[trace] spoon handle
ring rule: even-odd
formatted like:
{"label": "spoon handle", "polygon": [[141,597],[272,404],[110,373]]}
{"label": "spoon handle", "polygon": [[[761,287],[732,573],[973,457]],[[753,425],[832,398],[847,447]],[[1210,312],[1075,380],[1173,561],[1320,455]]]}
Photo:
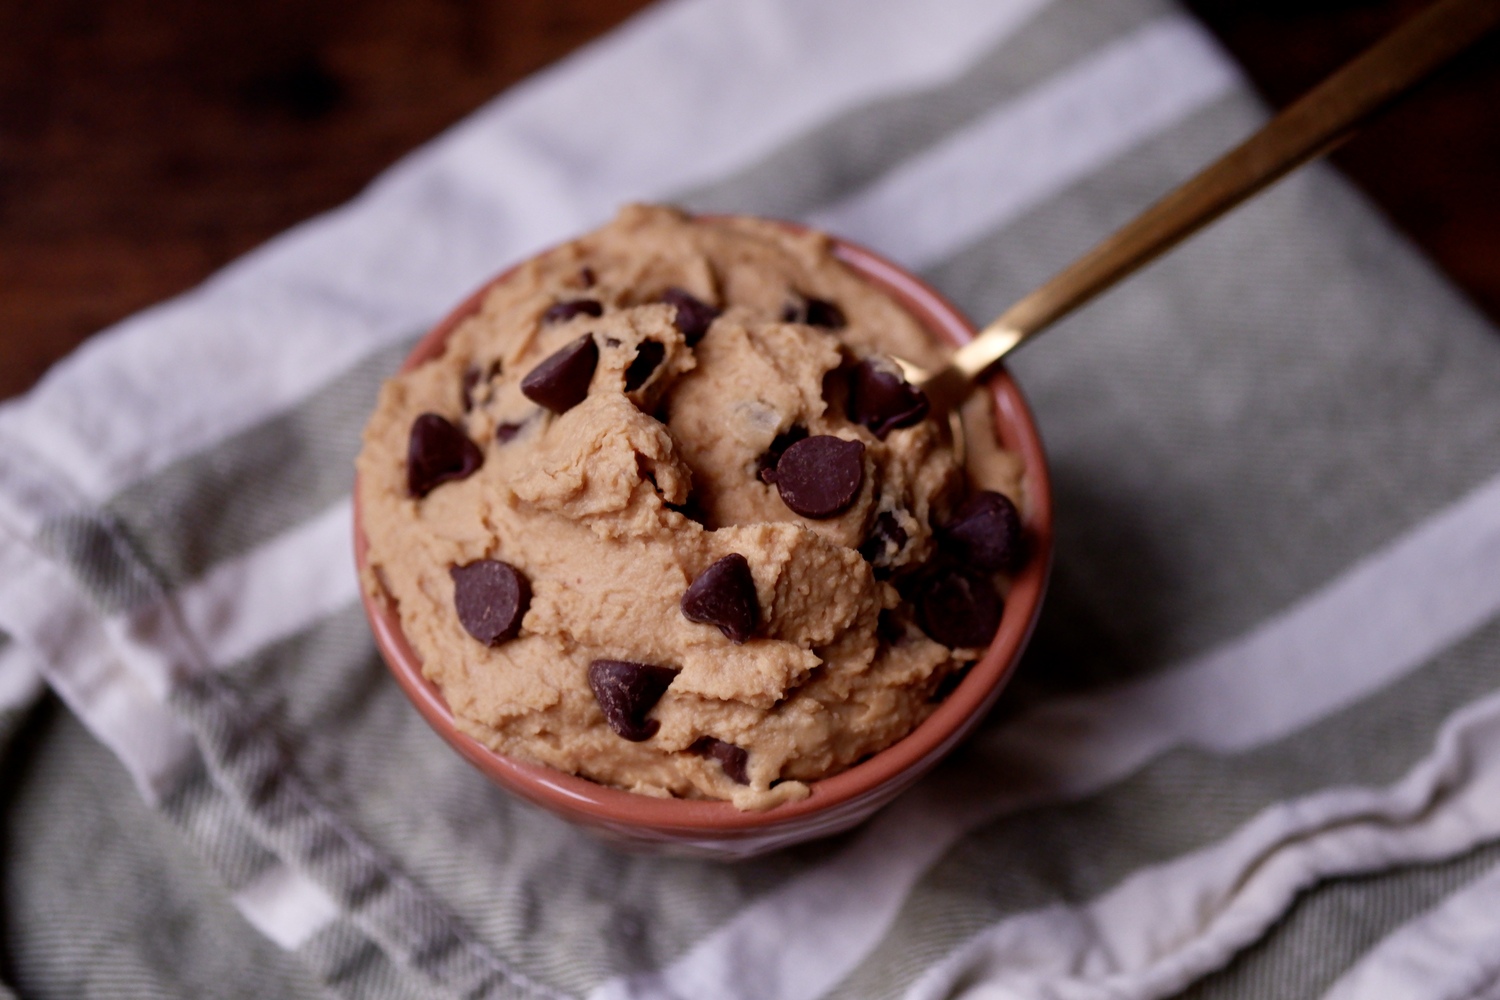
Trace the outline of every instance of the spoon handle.
{"label": "spoon handle", "polygon": [[1335,148],[1361,124],[1388,107],[1436,69],[1500,23],[1500,0],[1440,0],[1354,59],[1272,119],[1247,140],[1145,210],[1142,214],[1009,308],[953,356],[948,366],[924,381],[924,388],[961,392],[984,377],[1012,348],[1094,297],[1300,165]]}

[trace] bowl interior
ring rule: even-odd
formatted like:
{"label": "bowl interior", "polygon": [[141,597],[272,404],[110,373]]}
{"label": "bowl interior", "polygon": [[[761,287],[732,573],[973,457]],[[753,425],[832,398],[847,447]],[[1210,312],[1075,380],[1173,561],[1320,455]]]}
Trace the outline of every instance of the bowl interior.
{"label": "bowl interior", "polygon": [[[996,432],[1002,446],[1022,456],[1026,497],[1024,515],[1030,544],[1028,561],[1011,583],[1000,627],[989,648],[933,713],[902,740],[841,773],[812,783],[808,798],[761,812],[740,811],[728,802],[654,798],[617,789],[497,753],[456,729],[452,714],[438,689],[422,675],[421,662],[404,637],[395,608],[385,599],[365,592],[364,601],[378,645],[398,682],[430,725],[464,756],[498,784],[548,809],[603,829],[628,833],[648,829],[675,837],[716,839],[749,836],[772,827],[799,825],[813,837],[849,826],[873,809],[871,796],[887,801],[932,766],[976,726],[1014,670],[1040,609],[1052,553],[1051,493],[1044,454],[1031,414],[1015,383],[1002,371],[988,384],[996,402]],[[870,250],[835,240],[835,254],[850,267],[891,294],[939,338],[956,345],[971,339],[975,331],[967,319],[925,283]],[[489,289],[513,273],[506,271],[471,296],[417,344],[401,368],[403,372],[439,355],[450,332],[478,310]],[[362,575],[368,554],[355,494],[355,553]],[[808,827],[815,818],[825,820],[826,830]]]}

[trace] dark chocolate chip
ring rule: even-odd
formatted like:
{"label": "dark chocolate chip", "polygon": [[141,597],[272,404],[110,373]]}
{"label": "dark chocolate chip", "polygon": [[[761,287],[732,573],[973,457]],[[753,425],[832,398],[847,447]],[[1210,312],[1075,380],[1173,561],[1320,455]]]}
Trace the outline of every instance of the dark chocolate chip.
{"label": "dark chocolate chip", "polygon": [[592,268],[585,266],[580,269],[578,277],[580,284],[586,288],[592,287],[596,282],[596,275]]}
{"label": "dark chocolate chip", "polygon": [[637,662],[601,659],[592,661],[588,673],[589,684],[610,728],[619,736],[633,742],[641,742],[656,734],[660,725],[658,720],[644,718],[665,692],[678,671],[665,667]]}
{"label": "dark chocolate chip", "polygon": [[768,483],[775,477],[768,479],[766,475],[768,470],[774,470],[787,449],[796,443],[807,438],[808,434],[807,428],[801,425],[795,425],[786,431],[776,436],[769,448],[757,461],[757,477]]}
{"label": "dark chocolate chip", "polygon": [[774,468],[765,470],[761,475],[762,480],[774,483],[785,505],[799,515],[814,519],[829,519],[847,509],[859,494],[864,479],[863,444],[829,435],[818,435],[799,441],[788,448]]}
{"label": "dark chocolate chip", "polygon": [[720,763],[726,775],[737,784],[749,785],[749,778],[747,770],[748,752],[743,748],[711,736],[704,736],[695,741],[689,748],[690,753],[714,759]]}
{"label": "dark chocolate chip", "polygon": [[958,509],[939,533],[939,542],[943,547],[969,566],[988,571],[1012,570],[1019,563],[1023,548],[1023,529],[1019,513],[1013,503],[1005,495],[991,491],[981,491],[968,498]]}
{"label": "dark chocolate chip", "polygon": [[989,645],[1000,623],[1004,604],[988,577],[946,564],[937,564],[927,568],[917,581],[913,598],[918,624],[929,637],[946,646],[954,648],[973,648]]}
{"label": "dark chocolate chip", "polygon": [[759,612],[755,583],[747,560],[742,554],[733,553],[718,560],[698,575],[685,592],[680,603],[682,613],[689,621],[716,626],[734,643],[741,644],[752,635],[758,622]]}
{"label": "dark chocolate chip", "polygon": [[520,422],[508,422],[497,425],[495,435],[497,442],[504,444],[509,442],[515,438],[523,429],[525,425],[524,421]]}
{"label": "dark chocolate chip", "polygon": [[543,406],[558,413],[565,412],[585,399],[599,358],[598,348],[590,334],[584,334],[541,362],[522,379],[521,388],[524,395]]}
{"label": "dark chocolate chip", "polygon": [[456,426],[438,414],[423,413],[412,424],[409,440],[407,467],[409,494],[420,499],[441,483],[466,478],[480,468],[483,462],[483,452]]}
{"label": "dark chocolate chip", "polygon": [[925,418],[930,409],[928,398],[923,391],[910,384],[896,371],[890,370],[871,359],[865,359],[851,369],[847,412],[850,420],[865,426],[882,441],[891,430],[913,425]]}
{"label": "dark chocolate chip", "polygon": [[806,322],[811,326],[835,329],[842,329],[846,324],[846,319],[841,309],[833,303],[819,299],[808,299],[806,310]]}
{"label": "dark chocolate chip", "polygon": [[673,286],[663,292],[660,301],[675,307],[674,326],[683,334],[686,344],[690,347],[695,346],[707,332],[712,323],[720,314],[720,310],[702,301],[683,289]]}
{"label": "dark chocolate chip", "polygon": [[531,593],[528,579],[512,565],[499,560],[483,559],[449,569],[455,588],[455,606],[458,619],[468,633],[482,643],[493,646],[516,636],[529,603]]}
{"label": "dark chocolate chip", "polygon": [[645,339],[637,347],[636,356],[627,369],[625,375],[625,388],[627,392],[633,391],[645,384],[664,358],[666,346],[656,340]]}
{"label": "dark chocolate chip", "polygon": [[542,322],[549,325],[564,322],[580,315],[586,315],[592,317],[598,317],[602,315],[603,309],[602,304],[597,300],[586,298],[555,303],[542,314]]}
{"label": "dark chocolate chip", "polygon": [[893,546],[896,553],[900,552],[908,539],[908,534],[902,527],[893,511],[884,511],[877,518],[868,537],[859,547],[858,551],[869,562],[873,563],[879,560],[886,562],[882,557],[886,556],[888,545]]}
{"label": "dark chocolate chip", "polygon": [[782,316],[783,322],[798,323],[830,329],[842,329],[846,324],[846,317],[840,308],[834,303],[817,298],[800,296],[784,305]]}

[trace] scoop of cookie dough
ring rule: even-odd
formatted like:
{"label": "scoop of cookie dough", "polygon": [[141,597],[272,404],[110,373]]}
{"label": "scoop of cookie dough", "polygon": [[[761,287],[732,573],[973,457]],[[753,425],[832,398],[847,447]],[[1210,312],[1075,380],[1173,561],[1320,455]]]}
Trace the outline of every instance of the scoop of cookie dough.
{"label": "scoop of cookie dough", "polygon": [[[478,312],[455,329],[440,356],[387,382],[366,429],[358,466],[362,518],[370,549],[363,586],[398,609],[402,629],[465,732],[500,752],[646,795],[728,799],[749,810],[807,796],[809,782],[832,775],[901,738],[933,710],[942,681],[974,659],[997,623],[1006,579],[986,559],[1001,542],[967,545],[980,529],[1020,525],[1000,504],[1021,503],[1016,460],[992,445],[972,449],[968,474],[918,392],[902,382],[890,354],[933,365],[938,350],[910,314],[833,258],[827,238],[748,218],[693,219],[671,208],[628,206],[609,226],[527,262],[490,290]],[[988,438],[984,412],[973,412],[969,438]]]}

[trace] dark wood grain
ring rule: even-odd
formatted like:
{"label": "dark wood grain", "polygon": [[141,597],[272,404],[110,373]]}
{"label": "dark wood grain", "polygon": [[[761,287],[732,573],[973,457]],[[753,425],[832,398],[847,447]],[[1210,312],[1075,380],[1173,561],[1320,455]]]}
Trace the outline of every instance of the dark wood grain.
{"label": "dark wood grain", "polygon": [[[0,398],[20,392],[89,334],[145,306],[190,287],[236,256],[302,219],[347,200],[382,169],[512,83],[614,26],[644,5],[644,0],[230,0],[50,0],[0,5]],[[1500,43],[1490,42],[1342,151],[1336,161],[1486,309],[1500,317],[1500,182]],[[1414,0],[1355,3],[1324,0],[1189,0],[1273,104],[1284,103],[1422,4]]]}
{"label": "dark wood grain", "polygon": [[192,286],[222,265],[277,233],[356,194],[377,172],[519,79],[562,56],[644,6],[646,0],[214,0],[47,0],[0,5],[0,397],[20,392],[89,334],[135,311]]}
{"label": "dark wood grain", "polygon": [[[1332,156],[1333,162],[1360,186],[1389,217],[1418,243],[1494,321],[1500,322],[1500,34],[1493,33],[1399,105],[1366,128]],[[1404,20],[1428,6],[1426,0],[1382,0],[1378,2],[1319,0],[1187,0],[1187,4],[1218,36],[1270,104],[1281,108]]]}

